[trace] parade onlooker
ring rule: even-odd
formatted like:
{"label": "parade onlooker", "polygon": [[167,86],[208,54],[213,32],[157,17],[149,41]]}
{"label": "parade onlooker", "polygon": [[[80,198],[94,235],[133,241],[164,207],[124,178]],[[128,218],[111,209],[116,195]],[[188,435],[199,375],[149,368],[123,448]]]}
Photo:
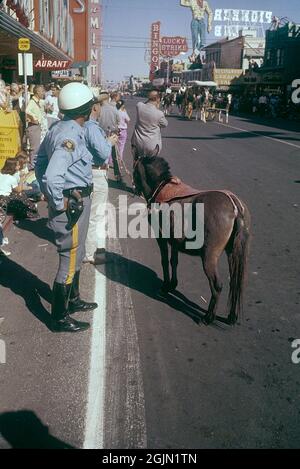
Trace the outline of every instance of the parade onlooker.
{"label": "parade onlooker", "polygon": [[147,103],[139,102],[137,105],[137,120],[134,132],[131,140],[134,159],[138,158],[140,156],[157,156],[161,153],[162,145],[161,128],[168,126],[168,122],[163,112],[159,109],[160,105],[160,96],[158,91],[150,91]]}
{"label": "parade onlooker", "polygon": [[4,81],[5,80],[0,79],[0,109],[2,109],[5,111],[9,111],[10,109],[10,103],[9,94],[7,91],[6,85]]}
{"label": "parade onlooker", "polygon": [[23,96],[22,95],[22,91],[20,87],[17,83],[12,83],[10,87],[10,96],[11,106],[12,110],[16,110],[19,113],[23,110],[24,106]]}
{"label": "parade onlooker", "polygon": [[[109,94],[104,92],[99,95],[99,100],[101,104],[101,112],[100,116],[98,120],[100,126],[108,136],[119,133],[119,128],[118,128],[120,120],[118,112],[116,105],[115,99],[120,97],[119,93],[112,95],[113,100],[109,103]],[[112,149],[112,153],[111,158],[113,163],[114,169],[114,173],[115,177],[118,182],[122,182],[122,176],[121,178],[120,170],[117,159],[117,150],[115,145]]]}
{"label": "parade onlooker", "polygon": [[0,205],[6,207],[7,213],[13,215],[15,219],[36,218],[38,215],[37,207],[32,201],[31,202],[23,191],[23,185],[20,179],[19,170],[20,172],[20,165],[18,159],[14,158],[10,158],[6,160],[5,164],[0,173]]}
{"label": "parade onlooker", "polygon": [[58,103],[58,98],[60,90],[60,87],[57,85],[52,85],[51,88],[51,94],[48,94],[45,100],[45,110],[47,115],[48,127],[49,128],[50,128],[52,124],[60,120],[61,115],[59,110]]}
{"label": "parade onlooker", "polygon": [[266,95],[265,94],[261,96],[260,95],[259,102],[259,111],[261,116],[265,116],[267,108],[268,100]]}
{"label": "parade onlooker", "polygon": [[20,167],[18,174],[18,182],[21,182],[23,187],[23,191],[27,196],[29,198],[37,202],[38,201],[44,200],[44,197],[40,190],[39,184],[33,171],[29,172],[28,166],[29,162],[28,156],[25,152],[21,152],[16,157],[19,163]]}
{"label": "parade onlooker", "polygon": [[123,162],[123,156],[126,143],[128,135],[128,123],[130,122],[130,118],[125,107],[125,103],[122,99],[117,103],[117,107],[120,120],[119,125],[119,140],[118,144],[119,156],[121,162]]}
{"label": "parade onlooker", "polygon": [[27,137],[29,141],[30,147],[30,169],[34,169],[37,155],[41,143],[42,137],[42,125],[44,128],[44,106],[43,102],[44,94],[44,87],[41,85],[36,85],[33,89],[33,95],[28,104],[26,111],[26,118],[28,122]]}
{"label": "parade onlooker", "polygon": [[5,163],[5,164],[0,173],[0,196],[5,197],[10,196],[13,191],[17,192],[21,192],[19,182],[20,179],[19,174],[20,166],[18,160],[13,158],[8,158]]}
{"label": "parade onlooker", "polygon": [[108,160],[111,154],[112,147],[118,143],[118,136],[115,134],[107,138],[105,132],[99,127],[98,120],[103,108],[99,100],[93,107],[89,121],[85,123],[86,132],[85,136],[87,147],[93,158],[92,162],[93,172],[93,197],[90,216],[88,233],[86,241],[86,256],[85,261],[96,265],[106,263],[105,248],[105,228],[106,222],[105,218],[106,206],[108,195],[108,182],[107,178],[108,164]]}

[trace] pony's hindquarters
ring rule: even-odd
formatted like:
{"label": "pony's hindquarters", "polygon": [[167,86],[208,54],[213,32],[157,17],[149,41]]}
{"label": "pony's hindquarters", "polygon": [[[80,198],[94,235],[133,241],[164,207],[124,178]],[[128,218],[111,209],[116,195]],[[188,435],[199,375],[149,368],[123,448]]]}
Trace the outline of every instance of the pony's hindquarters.
{"label": "pony's hindquarters", "polygon": [[248,208],[243,203],[244,213],[239,210],[239,213],[235,221],[234,228],[230,239],[226,247],[226,252],[228,257],[230,276],[230,288],[228,302],[229,315],[228,318],[230,324],[235,324],[242,310],[243,302],[243,296],[247,271],[247,264],[249,252],[250,234],[250,214]]}

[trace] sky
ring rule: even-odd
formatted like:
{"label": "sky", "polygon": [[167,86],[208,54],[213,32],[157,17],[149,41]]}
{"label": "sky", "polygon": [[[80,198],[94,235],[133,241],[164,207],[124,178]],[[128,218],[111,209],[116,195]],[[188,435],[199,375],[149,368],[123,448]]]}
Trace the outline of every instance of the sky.
{"label": "sky", "polygon": [[[150,36],[151,24],[156,21],[161,21],[161,36],[186,36],[191,45],[191,34],[190,25],[192,16],[190,9],[180,6],[180,0],[102,0],[103,8],[103,72],[104,80],[118,82],[133,74],[135,76],[149,76],[149,68],[146,51]],[[278,18],[286,17],[295,22],[300,24],[300,0],[285,1],[281,0],[208,0],[210,5],[213,10],[222,8],[272,11]],[[207,44],[216,40],[212,32],[207,38]]]}

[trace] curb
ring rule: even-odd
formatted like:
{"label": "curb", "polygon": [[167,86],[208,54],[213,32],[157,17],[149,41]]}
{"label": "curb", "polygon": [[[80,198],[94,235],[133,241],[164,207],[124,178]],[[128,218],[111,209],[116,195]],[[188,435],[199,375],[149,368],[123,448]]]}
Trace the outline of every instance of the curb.
{"label": "curb", "polygon": [[2,224],[3,231],[4,233],[9,230],[13,222],[13,217],[9,215],[8,215],[5,220],[3,226]]}

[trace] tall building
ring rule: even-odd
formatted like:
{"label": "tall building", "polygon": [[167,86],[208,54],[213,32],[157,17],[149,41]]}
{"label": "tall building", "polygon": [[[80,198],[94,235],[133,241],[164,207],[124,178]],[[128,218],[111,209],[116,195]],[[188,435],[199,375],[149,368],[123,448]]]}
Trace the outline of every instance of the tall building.
{"label": "tall building", "polygon": [[294,79],[300,78],[300,63],[299,59],[300,51],[300,24],[288,23],[287,24],[274,30],[267,31],[266,36],[266,45],[264,65],[260,71],[261,75],[261,81],[263,84],[272,88],[277,88],[285,92],[291,89],[291,86]]}
{"label": "tall building", "polygon": [[33,54],[34,64],[34,80],[38,82],[49,81],[52,73],[64,73],[69,80],[76,75],[87,81],[91,86],[97,86],[101,84],[102,68],[102,0],[0,0],[0,77],[8,82],[19,81],[18,72],[18,38],[30,38],[31,47],[29,52]]}
{"label": "tall building", "polygon": [[18,66],[17,59],[19,38],[26,38],[30,39],[31,46],[30,51],[33,55],[35,67],[35,79],[40,80],[42,75],[52,69],[59,66],[67,67],[72,63],[74,51],[74,35],[73,22],[69,14],[69,0],[2,0],[0,7],[0,74],[3,79],[9,82],[18,80]]}

